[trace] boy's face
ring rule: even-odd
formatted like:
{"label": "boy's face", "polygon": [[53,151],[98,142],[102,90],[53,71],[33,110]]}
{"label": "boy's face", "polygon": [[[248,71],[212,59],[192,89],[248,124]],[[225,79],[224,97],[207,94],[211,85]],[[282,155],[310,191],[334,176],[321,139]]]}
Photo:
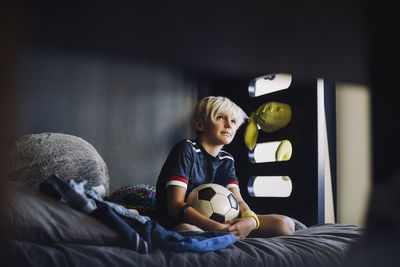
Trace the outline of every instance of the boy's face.
{"label": "boy's face", "polygon": [[229,115],[223,114],[218,114],[214,122],[204,124],[203,130],[199,129],[202,131],[203,140],[207,141],[211,145],[226,145],[231,143],[236,133],[238,127],[237,123],[237,119]]}

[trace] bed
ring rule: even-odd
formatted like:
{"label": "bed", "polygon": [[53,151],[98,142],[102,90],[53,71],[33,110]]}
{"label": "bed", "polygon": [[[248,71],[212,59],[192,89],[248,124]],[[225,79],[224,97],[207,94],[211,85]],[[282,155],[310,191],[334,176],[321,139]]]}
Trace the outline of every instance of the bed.
{"label": "bed", "polygon": [[352,245],[363,236],[364,228],[354,225],[332,224],[319,224],[296,230],[293,235],[264,238],[247,238],[238,240],[224,248],[201,253],[191,251],[177,252],[155,246],[153,250],[146,253],[139,253],[134,249],[126,246],[124,241],[125,237],[101,221],[86,213],[78,211],[52,197],[41,192],[33,186],[28,185],[20,181],[7,181],[8,191],[8,208],[9,236],[7,248],[7,253],[10,266],[164,266],[290,266],[338,266],[344,263]]}

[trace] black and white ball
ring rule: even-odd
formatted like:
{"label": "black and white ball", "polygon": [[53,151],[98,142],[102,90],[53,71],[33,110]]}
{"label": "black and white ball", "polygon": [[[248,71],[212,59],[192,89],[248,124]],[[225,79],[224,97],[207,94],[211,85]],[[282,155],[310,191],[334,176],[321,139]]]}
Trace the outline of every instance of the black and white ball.
{"label": "black and white ball", "polygon": [[237,200],[231,191],[221,185],[209,183],[208,184],[204,184],[197,187],[192,190],[187,197],[186,202],[188,204],[199,212],[206,217],[218,222],[223,223],[223,222],[237,218],[239,214],[239,206]]}

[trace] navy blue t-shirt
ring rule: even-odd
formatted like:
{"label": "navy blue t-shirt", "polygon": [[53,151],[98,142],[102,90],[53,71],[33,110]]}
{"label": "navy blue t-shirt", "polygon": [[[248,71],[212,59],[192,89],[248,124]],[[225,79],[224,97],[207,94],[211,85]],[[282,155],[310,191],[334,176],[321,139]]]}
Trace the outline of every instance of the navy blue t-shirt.
{"label": "navy blue t-shirt", "polygon": [[158,222],[168,229],[171,229],[178,224],[182,222],[170,217],[167,212],[167,187],[171,185],[180,186],[186,188],[186,196],[196,187],[202,184],[209,183],[214,183],[219,184],[228,188],[233,186],[238,187],[238,180],[236,176],[233,157],[222,149],[216,157],[212,156],[202,147],[198,140],[190,140],[184,139],[177,143],[172,149],[167,159],[162,168],[157,182],[156,191],[156,208],[157,214],[156,218]]}

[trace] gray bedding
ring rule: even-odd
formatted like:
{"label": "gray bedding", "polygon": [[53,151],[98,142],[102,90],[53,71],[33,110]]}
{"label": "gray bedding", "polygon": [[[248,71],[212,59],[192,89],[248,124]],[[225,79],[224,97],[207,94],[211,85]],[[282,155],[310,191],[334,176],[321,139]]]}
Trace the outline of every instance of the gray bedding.
{"label": "gray bedding", "polygon": [[292,235],[269,238],[248,238],[240,240],[225,249],[203,253],[196,253],[192,252],[178,253],[157,249],[148,254],[140,254],[135,251],[119,246],[123,238],[111,229],[87,215],[79,212],[33,190],[13,185],[8,214],[11,236],[8,253],[11,266],[143,266],[186,266],[190,267],[201,266],[245,266],[249,267],[262,266],[339,266],[345,259],[351,245],[363,235],[363,228],[357,226],[337,224],[330,224],[316,225],[296,232]]}
{"label": "gray bedding", "polygon": [[334,224],[312,226],[308,229],[297,231],[294,235],[269,238],[247,238],[239,241],[225,249],[200,254],[192,252],[178,253],[156,250],[149,254],[140,254],[134,251],[114,246],[107,246],[66,243],[44,244],[16,240],[12,240],[12,250],[13,258],[17,260],[14,266],[144,266],[186,266],[190,267],[201,266],[276,266],[340,266],[347,254],[350,246],[361,234],[361,229],[355,226]]}

